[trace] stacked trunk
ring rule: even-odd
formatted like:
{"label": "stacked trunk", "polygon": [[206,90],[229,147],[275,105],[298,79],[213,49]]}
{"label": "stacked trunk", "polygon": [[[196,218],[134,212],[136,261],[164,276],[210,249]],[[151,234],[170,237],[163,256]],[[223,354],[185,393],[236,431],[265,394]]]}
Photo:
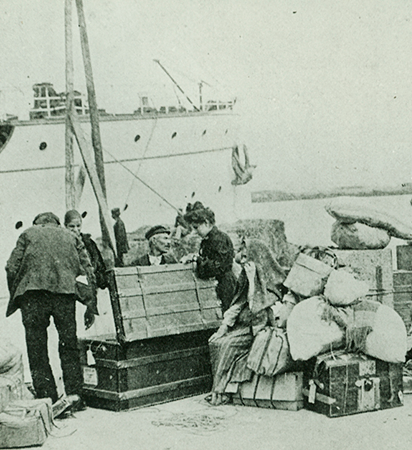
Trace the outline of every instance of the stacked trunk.
{"label": "stacked trunk", "polygon": [[214,282],[197,279],[192,268],[181,264],[167,266],[114,268],[110,284],[110,294],[117,334],[98,336],[80,341],[84,378],[85,401],[91,406],[118,411],[177,399],[206,392],[211,389],[212,379],[208,343],[208,339],[220,324],[221,315],[216,296]]}

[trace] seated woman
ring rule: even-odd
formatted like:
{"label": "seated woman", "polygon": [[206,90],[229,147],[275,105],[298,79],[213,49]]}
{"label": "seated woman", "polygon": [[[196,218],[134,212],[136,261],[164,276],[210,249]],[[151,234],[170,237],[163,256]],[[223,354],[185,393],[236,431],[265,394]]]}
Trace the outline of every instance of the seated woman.
{"label": "seated woman", "polygon": [[205,399],[214,405],[226,404],[231,399],[225,392],[226,387],[229,382],[239,382],[248,381],[253,373],[246,367],[246,359],[255,335],[260,329],[269,324],[275,325],[270,306],[274,305],[281,297],[279,286],[284,280],[286,275],[269,248],[261,241],[252,239],[243,242],[240,252],[236,255],[236,259],[243,267],[237,283],[235,294],[229,308],[224,314],[224,318],[222,324],[218,330],[209,340],[209,345],[214,381],[211,395]]}

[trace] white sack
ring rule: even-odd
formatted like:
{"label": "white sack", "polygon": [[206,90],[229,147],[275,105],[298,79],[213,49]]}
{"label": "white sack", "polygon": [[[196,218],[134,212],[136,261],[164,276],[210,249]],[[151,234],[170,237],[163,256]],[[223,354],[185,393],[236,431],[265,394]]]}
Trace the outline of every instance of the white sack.
{"label": "white sack", "polygon": [[341,249],[353,249],[357,250],[374,249],[383,249],[389,244],[391,237],[389,233],[386,229],[373,227],[358,222],[352,223],[344,223],[340,221],[336,221],[332,226],[331,235],[331,240]]}
{"label": "white sack", "polygon": [[326,211],[333,217],[341,222],[350,223],[359,222],[372,227],[382,228],[388,231],[390,235],[401,239],[412,240],[412,225],[404,223],[394,217],[389,215],[384,212],[370,208],[370,201],[368,200],[352,197],[338,197],[331,200],[325,207]]}
{"label": "white sack", "polygon": [[396,363],[404,363],[405,357],[407,350],[407,335],[406,328],[402,319],[396,311],[385,305],[381,305],[377,311],[372,331],[368,334],[364,351],[365,354],[387,362]]}
{"label": "white sack", "polygon": [[332,349],[343,347],[345,342],[344,339],[345,333],[335,322],[322,320],[322,315],[327,304],[321,297],[313,297],[302,301],[293,308],[287,322],[287,332],[290,348],[291,355],[294,360],[306,360]]}
{"label": "white sack", "polygon": [[324,290],[324,294],[331,304],[335,306],[345,306],[350,304],[359,298],[365,296],[369,291],[369,286],[366,282],[358,280],[351,274],[343,270],[333,270],[330,274]]}

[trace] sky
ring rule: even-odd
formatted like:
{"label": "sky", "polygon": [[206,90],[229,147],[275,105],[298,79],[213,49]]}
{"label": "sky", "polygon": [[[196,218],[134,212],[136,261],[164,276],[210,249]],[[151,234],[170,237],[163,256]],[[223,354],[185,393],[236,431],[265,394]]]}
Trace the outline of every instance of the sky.
{"label": "sky", "polygon": [[[412,40],[412,2],[399,0],[296,1],[292,0],[84,0],[98,105],[110,112],[132,112],[138,104],[139,93],[148,93],[156,104],[166,98],[176,103],[176,88],[153,60],[158,58],[195,103],[198,99],[198,82],[203,81],[205,98],[227,100],[236,96],[239,128],[239,142],[247,143],[253,163],[257,164],[254,183],[255,189],[320,190],[340,186],[386,186],[412,181],[412,75],[412,61],[410,47]],[[32,97],[31,86],[36,82],[50,81],[59,93],[65,89],[64,0],[0,0],[1,57],[0,80],[0,110],[26,116]],[[75,88],[85,92],[76,10],[74,6]]]}

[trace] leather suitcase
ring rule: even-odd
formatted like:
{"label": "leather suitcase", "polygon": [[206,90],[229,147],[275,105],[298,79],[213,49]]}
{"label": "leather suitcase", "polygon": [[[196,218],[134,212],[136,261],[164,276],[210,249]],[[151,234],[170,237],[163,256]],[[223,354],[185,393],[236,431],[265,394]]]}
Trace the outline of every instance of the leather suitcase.
{"label": "leather suitcase", "polygon": [[364,412],[391,408],[403,405],[403,391],[402,364],[392,364],[360,354],[347,354],[342,351],[318,356],[314,370],[311,375],[306,375],[303,392],[305,408],[312,410],[331,417],[337,417]]}

